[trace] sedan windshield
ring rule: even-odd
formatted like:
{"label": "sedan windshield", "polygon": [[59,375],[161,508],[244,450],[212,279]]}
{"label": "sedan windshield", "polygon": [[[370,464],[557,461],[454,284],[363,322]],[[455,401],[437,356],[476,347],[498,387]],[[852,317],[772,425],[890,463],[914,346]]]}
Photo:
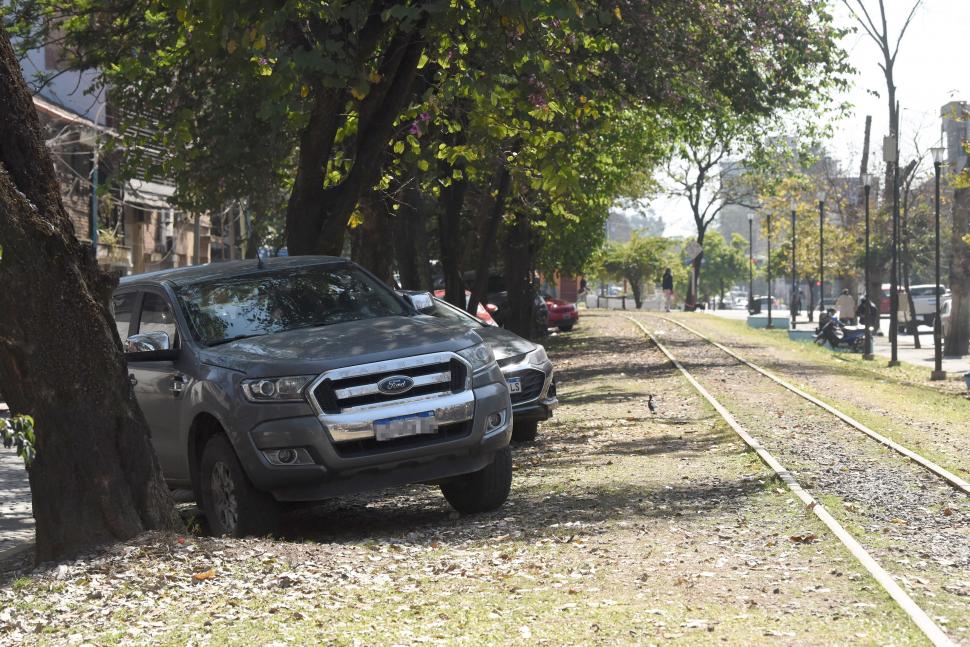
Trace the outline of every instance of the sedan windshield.
{"label": "sedan windshield", "polygon": [[238,339],[297,329],[404,314],[408,311],[391,291],[359,270],[344,266],[316,266],[304,268],[280,270],[229,278],[224,277],[181,286],[176,291],[182,308],[197,340],[210,346]]}

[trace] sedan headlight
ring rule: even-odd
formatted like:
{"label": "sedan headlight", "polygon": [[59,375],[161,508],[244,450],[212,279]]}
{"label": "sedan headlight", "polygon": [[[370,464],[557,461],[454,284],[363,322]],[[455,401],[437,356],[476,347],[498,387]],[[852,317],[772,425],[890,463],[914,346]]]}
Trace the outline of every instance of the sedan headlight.
{"label": "sedan headlight", "polygon": [[242,388],[246,399],[252,402],[291,402],[304,400],[303,391],[304,387],[312,380],[314,376],[292,376],[288,377],[247,379],[242,381]]}
{"label": "sedan headlight", "polygon": [[529,354],[528,357],[529,363],[534,366],[540,366],[549,361],[546,351],[542,345],[537,345],[536,349]]}
{"label": "sedan headlight", "polygon": [[471,364],[472,372],[477,372],[491,365],[495,360],[493,352],[490,346],[486,343],[482,343],[457,352],[459,355]]}

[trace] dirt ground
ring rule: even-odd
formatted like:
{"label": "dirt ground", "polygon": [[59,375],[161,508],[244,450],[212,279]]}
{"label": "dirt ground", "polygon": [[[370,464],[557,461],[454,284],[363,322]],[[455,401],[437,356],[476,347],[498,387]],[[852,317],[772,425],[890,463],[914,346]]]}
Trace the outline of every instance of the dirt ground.
{"label": "dirt ground", "polygon": [[[462,517],[452,512],[436,489],[420,486],[370,496],[341,499],[288,517],[283,538],[238,540],[148,535],[77,561],[32,568],[22,562],[7,563],[0,575],[0,644],[535,644],[655,644],[888,645],[923,644],[924,639],[835,539],[781,486],[631,323],[620,316],[584,312],[580,327],[546,342],[559,374],[561,406],[554,419],[542,426],[538,442],[514,447],[515,478],[509,502],[494,514]],[[647,408],[651,394],[657,413]]]}

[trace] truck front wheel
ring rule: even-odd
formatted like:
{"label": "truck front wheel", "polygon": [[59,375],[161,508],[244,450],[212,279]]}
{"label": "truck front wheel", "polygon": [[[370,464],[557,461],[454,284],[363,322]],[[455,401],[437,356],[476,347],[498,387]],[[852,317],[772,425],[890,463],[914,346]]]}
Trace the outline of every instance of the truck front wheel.
{"label": "truck front wheel", "polygon": [[278,507],[271,496],[255,489],[245,474],[232,446],[225,436],[219,435],[211,438],[204,448],[200,468],[201,501],[211,535],[241,537],[249,535],[266,535],[275,532],[279,519]]}
{"label": "truck front wheel", "polygon": [[507,500],[512,480],[512,461],[510,447],[505,447],[495,453],[492,462],[481,470],[455,478],[441,485],[441,490],[445,498],[454,509],[463,514],[470,514],[491,511],[497,509]]}

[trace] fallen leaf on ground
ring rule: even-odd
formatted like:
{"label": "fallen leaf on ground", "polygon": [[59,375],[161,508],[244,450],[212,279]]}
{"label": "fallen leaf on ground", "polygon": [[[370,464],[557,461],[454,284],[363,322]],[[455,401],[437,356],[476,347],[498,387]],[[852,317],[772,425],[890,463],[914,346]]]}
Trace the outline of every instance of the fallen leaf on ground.
{"label": "fallen leaf on ground", "polygon": [[817,536],[813,533],[805,533],[801,534],[793,535],[789,537],[790,541],[797,543],[813,543],[817,540]]}
{"label": "fallen leaf on ground", "polygon": [[193,574],[191,579],[196,582],[199,582],[216,578],[216,572],[214,568],[212,568],[205,571]]}

